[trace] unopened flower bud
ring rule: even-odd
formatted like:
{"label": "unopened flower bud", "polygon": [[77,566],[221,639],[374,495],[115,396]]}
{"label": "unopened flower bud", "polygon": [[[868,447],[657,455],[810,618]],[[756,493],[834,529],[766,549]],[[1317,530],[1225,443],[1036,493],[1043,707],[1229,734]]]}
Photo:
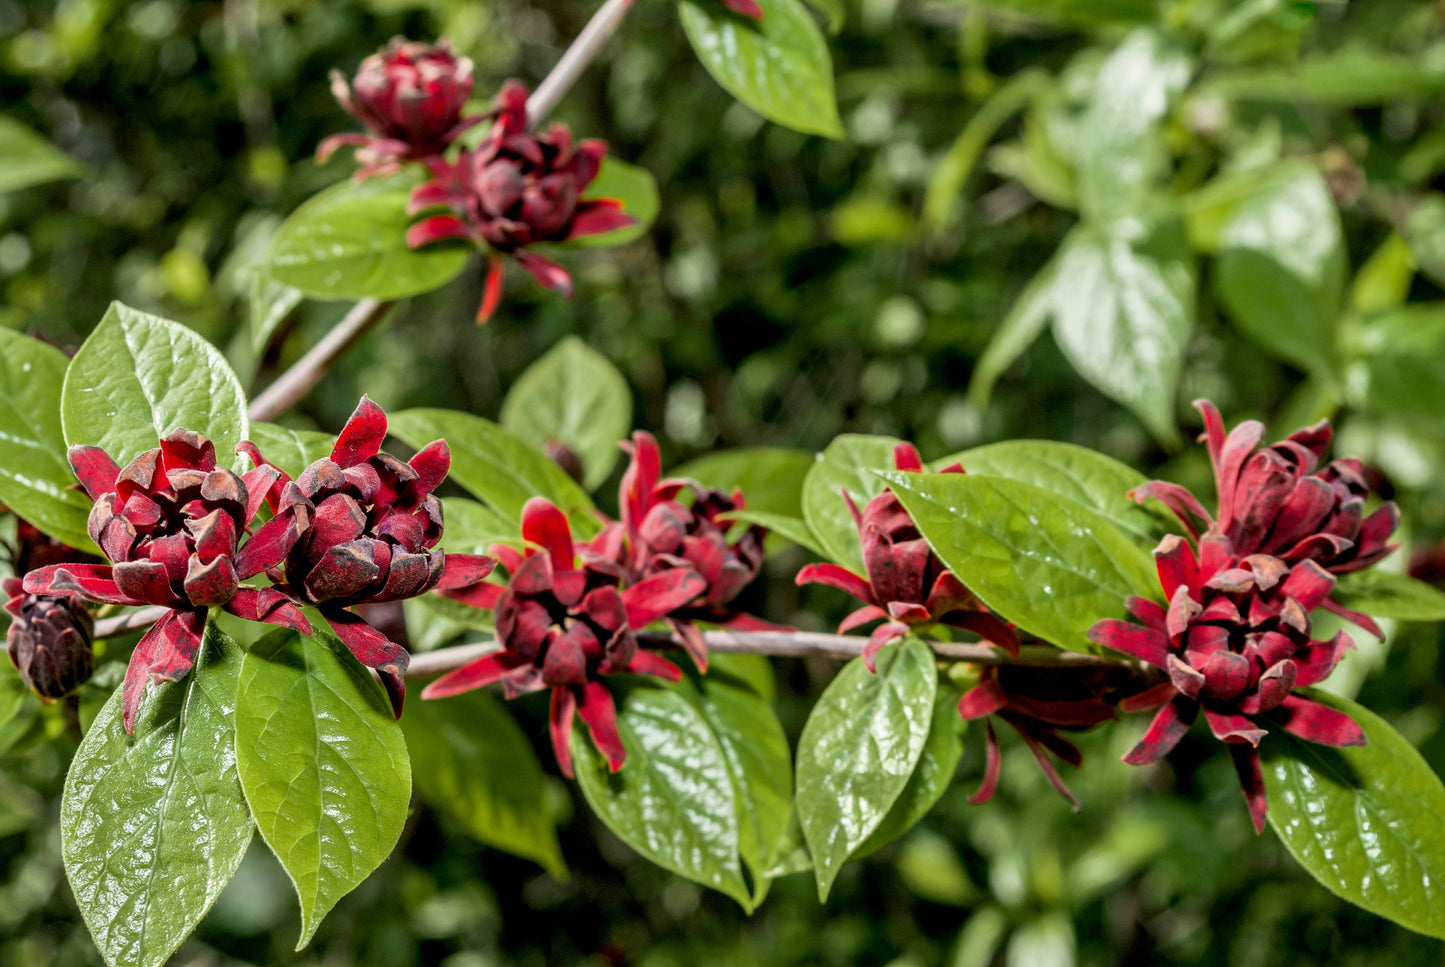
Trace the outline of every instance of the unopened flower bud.
{"label": "unopened flower bud", "polygon": [[93,619],[77,596],[24,593],[18,579],[6,578],[2,587],[11,598],[5,607],[13,619],[6,639],[9,656],[25,682],[43,701],[50,702],[63,697],[88,681],[92,673],[92,651]]}

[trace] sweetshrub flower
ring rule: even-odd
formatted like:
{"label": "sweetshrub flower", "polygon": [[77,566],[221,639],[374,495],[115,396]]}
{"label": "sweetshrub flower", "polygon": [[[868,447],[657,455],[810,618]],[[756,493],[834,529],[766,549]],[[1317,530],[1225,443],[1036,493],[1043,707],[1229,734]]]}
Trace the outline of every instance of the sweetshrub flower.
{"label": "sweetshrub flower", "polygon": [[131,732],[147,680],[176,681],[192,669],[209,608],[218,606],[244,619],[273,623],[310,633],[310,626],[297,607],[276,589],[243,587],[239,584],[281,561],[297,537],[298,522],[293,514],[278,514],[252,535],[238,552],[238,543],[278,475],[274,468],[258,467],[242,477],[217,465],[213,443],[196,433],[178,428],[161,439],[160,447],[141,454],[122,470],[100,447],[78,446],[69,449],[70,465],[95,503],[88,521],[89,534],[113,565],[62,563],[38,568],[25,575],[22,589],[33,595],[73,594],[95,602],[132,606],[157,605],[170,609],[140,640],[130,660],[122,690],[123,724]]}
{"label": "sweetshrub flower", "polygon": [[680,681],[681,671],[669,660],[639,647],[636,632],[697,598],[708,584],[691,569],[666,570],[624,587],[617,568],[592,559],[573,539],[566,516],[545,498],[532,498],[522,509],[522,536],[529,546],[522,552],[500,544],[491,548],[510,574],[507,586],[488,582],[443,592],[447,597],[496,612],[496,637],[501,649],[441,677],[423,690],[423,699],[443,698],[501,681],[508,698],[543,689],[551,689],[550,733],[560,771],[570,779],[574,774],[569,742],[575,714],[579,714],[613,772],[622,767],[627,753],[617,729],[615,703],[599,677],[624,672],[652,675],[670,681]]}
{"label": "sweetshrub flower", "polygon": [[478,321],[489,319],[500,299],[502,282],[501,255],[510,255],[542,285],[571,297],[571,276],[558,264],[527,248],[535,243],[555,242],[608,232],[635,223],[614,199],[583,199],[584,190],[595,180],[608,147],[600,139],[575,142],[566,126],[554,123],[544,134],[528,131],[526,86],[510,80],[500,93],[492,127],[484,144],[475,151],[463,151],[455,165],[438,158],[429,163],[435,178],[413,191],[409,208],[413,214],[442,206],[452,211],[427,217],[411,227],[407,241],[414,249],[444,239],[466,239],[493,252]]}
{"label": "sweetshrub flower", "polygon": [[[872,671],[877,650],[921,625],[939,623],[972,631],[1016,655],[1020,644],[1013,628],[993,614],[948,570],[923,538],[909,515],[892,491],[887,489],[869,502],[861,513],[845,489],[842,494],[855,520],[862,546],[866,577],[830,562],[806,565],[795,578],[798,585],[821,583],[836,587],[865,602],[865,606],[848,615],[839,625],[839,634],[879,619],[885,621],[872,632],[862,657]],[[895,464],[898,470],[920,472],[924,469],[917,449],[904,442],[895,448]],[[962,473],[962,466],[954,464],[941,472]]]}
{"label": "sweetshrub flower", "polygon": [[45,702],[53,702],[80,687],[91,678],[93,619],[77,596],[70,594],[29,594],[24,592],[21,579],[5,578],[0,587],[9,598],[5,606],[12,619],[7,635],[8,654],[26,685]]}
{"label": "sweetshrub flower", "polygon": [[473,89],[472,61],[454,55],[445,40],[434,46],[398,38],[363,61],[350,86],[339,70],[331,73],[332,92],[343,108],[369,129],[370,134],[340,134],[327,138],[318,146],[317,161],[323,163],[341,146],[358,146],[357,159],[363,165],[354,176],[358,182],[371,175],[395,172],[406,161],[424,161],[442,156],[461,133],[483,120],[482,115],[464,119],[461,115]]}
{"label": "sweetshrub flower", "polygon": [[376,670],[387,690],[397,717],[401,715],[409,653],[350,610],[355,606],[404,600],[434,589],[471,585],[483,579],[496,564],[493,558],[463,554],[446,555],[438,548],[443,522],[441,504],[431,492],[447,477],[451,455],[445,440],[434,441],[406,463],[380,450],[388,429],[385,413],[365,396],[340,433],[330,456],[314,462],[294,481],[268,463],[253,443],[245,442],[237,449],[274,474],[274,482],[265,497],[277,518],[294,517],[299,523],[298,535],[282,557],[268,564],[268,577],[293,601],[315,606],[347,648],[363,664]]}

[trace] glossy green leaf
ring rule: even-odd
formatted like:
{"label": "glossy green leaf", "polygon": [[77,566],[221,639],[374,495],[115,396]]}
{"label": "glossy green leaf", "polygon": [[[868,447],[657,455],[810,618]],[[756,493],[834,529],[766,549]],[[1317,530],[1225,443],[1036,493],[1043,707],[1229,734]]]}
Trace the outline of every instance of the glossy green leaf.
{"label": "glossy green leaf", "polygon": [[802,132],[837,138],[844,134],[836,106],[831,57],[823,34],[801,0],[759,0],[764,12],[761,22],[736,14],[713,0],[679,0],[679,12],[686,35],[702,63],[718,83],[740,101],[770,120]]}
{"label": "glossy green leaf", "polygon": [[565,878],[567,871],[556,836],[556,821],[547,799],[546,779],[528,739],[497,698],[481,690],[442,700],[409,702],[401,722],[410,753],[414,779],[423,800],[456,823],[477,841],[535,861],[556,877]]}
{"label": "glossy green leaf", "polygon": [[390,433],[418,450],[437,438],[447,439],[451,452],[450,481],[456,483],[509,519],[519,521],[522,508],[528,499],[537,496],[548,498],[568,515],[575,537],[586,538],[600,531],[589,496],[565,472],[536,448],[500,426],[479,417],[456,411],[433,409],[417,409],[389,415]]}
{"label": "glossy green leaf", "polygon": [[248,439],[256,445],[264,458],[282,470],[294,479],[315,461],[330,457],[336,441],[336,436],[318,431],[296,430],[265,422],[256,422],[251,425]]}
{"label": "glossy green leaf", "polygon": [[855,522],[841,491],[846,490],[860,511],[886,487],[873,471],[895,469],[894,449],[900,441],[890,437],[844,434],[835,438],[818,457],[804,480],[802,495],[802,511],[804,519],[829,559],[858,573],[864,573],[861,547]]}
{"label": "glossy green leaf", "polygon": [[236,742],[240,780],[260,833],[293,882],[301,904],[301,931],[297,950],[308,944],[326,913],[384,861],[399,839],[407,816],[411,789],[410,763],[403,735],[380,684],[328,633],[312,639],[286,629],[266,635],[253,645],[242,663],[236,715]]}
{"label": "glossy green leaf", "polygon": [[448,497],[443,500],[444,533],[443,546],[450,551],[469,553],[485,553],[492,543],[517,543],[521,541],[519,524],[504,517],[486,505],[463,497]]}
{"label": "glossy green leaf", "polygon": [[1132,468],[1101,453],[1081,446],[1053,441],[1019,440],[988,445],[963,452],[942,462],[960,461],[968,473],[1008,478],[1040,486],[1101,513],[1135,539],[1152,547],[1170,529],[1165,523],[1173,518],[1137,503],[1129,497],[1129,492],[1147,482],[1147,478]]}
{"label": "glossy green leaf", "polygon": [[668,476],[694,480],[708,487],[729,493],[740,489],[746,497],[746,511],[790,516],[796,518],[802,516],[802,491],[805,479],[815,460],[814,455],[800,450],[766,447],[721,450],[707,454],[668,471]]}
{"label": "glossy green leaf", "polygon": [[584,487],[592,491],[607,479],[621,452],[618,443],[628,438],[632,428],[632,395],[624,376],[609,360],[575,336],[568,336],[528,367],[511,386],[503,402],[500,415],[501,425],[540,452],[548,441],[560,442],[574,451],[582,463]]}
{"label": "glossy green leaf", "polygon": [[365,298],[391,300],[435,290],[461,273],[471,249],[447,242],[412,250],[405,239],[414,217],[407,214],[407,202],[418,179],[406,175],[389,178],[371,178],[359,185],[349,179],[327,189],[305,202],[281,225],[272,244],[265,269],[275,281],[317,299],[350,300]]}
{"label": "glossy green leaf", "polygon": [[1086,632],[1099,619],[1124,616],[1124,602],[1128,596],[1159,597],[1157,575],[1150,554],[1118,529],[1109,518],[1081,504],[1061,500],[1051,491],[1019,481],[973,474],[911,474],[892,472],[882,474],[940,558],[988,607],[1031,634],[1060,647],[1078,651],[1093,651]]}
{"label": "glossy green leaf", "polygon": [[1332,597],[1350,609],[1361,611],[1373,617],[1409,621],[1445,621],[1445,593],[1431,585],[1402,574],[1372,568],[1343,575],[1339,579]]}
{"label": "glossy green leaf", "polygon": [[180,324],[114,303],[72,359],[65,376],[61,397],[62,423],[67,444],[98,445],[122,466],[144,451],[158,447],[159,437],[179,427],[197,432],[214,442],[218,464],[233,464],[235,446],[248,435],[247,400],[238,379],[221,354],[200,336]]}
{"label": "glossy green leaf", "polygon": [[277,330],[294,309],[304,300],[305,296],[299,289],[279,282],[267,271],[263,269],[255,272],[251,285],[249,322],[252,348],[258,355],[265,350]]}
{"label": "glossy green leaf", "polygon": [[933,714],[928,736],[915,768],[906,785],[886,815],[865,842],[854,851],[853,858],[859,858],[873,853],[903,836],[928,814],[943,796],[952,782],[964,749],[964,737],[968,723],[959,715],[958,706],[962,694],[950,684],[940,683],[934,701]]}
{"label": "glossy green leaf", "polygon": [[239,866],[253,835],[251,817],[238,780],[233,721],[241,654],[234,642],[209,626],[194,669],[180,683],[152,684],[132,736],[124,732],[118,689],[99,713],[73,759],[61,804],[62,855],[75,899],[106,962],[114,967],[158,967],[166,962],[205,914]]}
{"label": "glossy green leaf", "polygon": [[636,219],[636,224],[602,234],[575,239],[569,244],[584,248],[605,248],[623,245],[645,236],[655,222],[660,209],[660,196],[656,180],[649,170],[622,161],[610,155],[604,158],[597,176],[584,192],[583,199],[612,199],[620,202],[624,212]]}
{"label": "glossy green leaf", "polygon": [[68,463],[60,410],[61,388],[69,359],[53,346],[10,330],[0,329],[0,427],[0,503],[53,537],[80,549],[92,546],[86,530],[91,501],[76,488],[76,479]]}
{"label": "glossy green leaf", "polygon": [[911,637],[885,647],[877,654],[876,673],[869,672],[860,658],[848,663],[820,697],[804,727],[798,744],[796,777],[798,818],[814,863],[820,899],[825,901],[842,864],[873,834],[903,792],[915,770],[931,728],[937,683],[934,654],[923,642]]}
{"label": "glossy green leaf", "polygon": [[58,180],[79,177],[84,171],[82,166],[59,151],[38,134],[11,118],[0,115],[0,194]]}
{"label": "glossy green leaf", "polygon": [[641,855],[664,868],[731,897],[750,910],[751,898],[740,871],[737,805],[728,758],[701,711],[679,692],[657,687],[640,687],[629,690],[619,703],[618,726],[628,757],[620,772],[613,774],[579,722],[573,731],[571,745],[578,783],[588,803],[607,827]]}
{"label": "glossy green leaf", "polygon": [[1356,703],[1317,691],[1309,697],[1349,715],[1364,731],[1369,742],[1365,747],[1334,749],[1303,741],[1277,728],[1260,744],[1269,803],[1268,821],[1297,861],[1330,891],[1363,908],[1420,933],[1445,939],[1445,842],[1440,835],[1440,817],[1445,814],[1445,787],[1417,751],[1385,721]]}

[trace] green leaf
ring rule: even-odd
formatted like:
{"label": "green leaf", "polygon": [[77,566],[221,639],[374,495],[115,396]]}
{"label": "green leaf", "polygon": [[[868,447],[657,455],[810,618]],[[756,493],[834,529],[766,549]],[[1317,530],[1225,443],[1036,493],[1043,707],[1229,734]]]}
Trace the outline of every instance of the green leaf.
{"label": "green leaf", "polygon": [[1445,302],[1408,304],[1368,318],[1354,328],[1343,345],[1351,361],[1348,386],[1351,404],[1393,421],[1403,422],[1437,436],[1445,436],[1445,381],[1440,380],[1438,362],[1445,350]]}
{"label": "green leaf", "polygon": [[827,556],[820,546],[815,535],[803,519],[781,515],[747,511],[721,515],[721,519],[751,523],[764,527],[768,530],[770,538],[776,536],[803,547],[822,558]]}
{"label": "green leaf", "polygon": [[827,33],[832,36],[836,36],[842,29],[846,22],[846,0],[807,0],[808,5],[825,18],[827,26]]}
{"label": "green leaf", "polygon": [[584,192],[583,200],[613,199],[621,202],[623,211],[635,219],[637,224],[602,234],[575,239],[568,244],[583,248],[605,248],[623,245],[645,236],[655,222],[660,209],[660,196],[656,180],[649,170],[606,156],[597,175]]}
{"label": "green leaf", "polygon": [[1418,206],[1407,217],[1402,232],[1418,264],[1419,270],[1439,285],[1445,286],[1445,196],[1437,192],[1425,196]]}
{"label": "green leaf", "polygon": [[1102,514],[1072,501],[1060,501],[1052,491],[1016,480],[968,474],[915,474],[887,472],[882,474],[942,561],[992,610],[1037,637],[1071,651],[1093,651],[1086,632],[1099,619],[1124,616],[1124,601],[1131,595],[1158,598],[1157,575],[1151,557]]}
{"label": "green leaf", "polygon": [[1158,12],[1155,0],[985,0],[985,5],[993,8],[1011,11],[1044,20],[1055,20],[1077,26],[1088,27],[1112,23],[1149,23],[1156,19]]}
{"label": "green leaf", "polygon": [[940,684],[935,698],[932,719],[927,738],[917,764],[906,785],[882,821],[851,856],[856,859],[873,853],[903,836],[928,814],[941,798],[952,782],[964,749],[964,739],[967,723],[959,714],[958,705],[962,694],[950,684]]}
{"label": "green leaf", "polygon": [[700,710],[675,690],[647,686],[630,689],[620,703],[617,725],[628,754],[622,770],[614,775],[581,726],[573,729],[571,745],[579,786],[589,804],[606,826],[641,855],[664,868],[730,896],[748,910],[752,903],[739,866],[739,835],[736,799],[727,757]]}
{"label": "green leaf", "polygon": [[72,760],[61,805],[62,855],[75,900],[106,962],[114,967],[160,967],[197,925],[238,868],[252,838],[251,817],[238,779],[233,722],[242,655],[235,643],[213,627],[208,627],[193,671],[180,682],[152,684],[132,737],[123,730],[119,689],[98,714]]}
{"label": "green leaf", "polygon": [[485,505],[462,497],[448,497],[443,500],[444,525],[444,547],[450,551],[469,553],[486,553],[486,549],[493,543],[521,543],[519,524],[504,517]]}
{"label": "green leaf", "polygon": [[680,0],[679,11],[685,32],[701,62],[718,83],[741,102],[771,120],[801,132],[840,139],[844,133],[836,106],[831,57],[825,40],[816,22],[799,0],[759,0],[765,14],[760,21],[736,14],[714,0]]}
{"label": "green leaf", "polygon": [[1037,339],[1046,328],[1054,310],[1054,288],[1060,261],[1058,254],[1033,276],[1014,302],[994,332],[972,374],[968,390],[969,401],[980,410],[987,408],[996,381]]}
{"label": "green leaf", "polygon": [[413,218],[406,211],[411,190],[419,183],[415,177],[399,176],[390,178],[371,178],[359,185],[350,179],[326,189],[303,204],[279,227],[264,268],[275,281],[317,299],[354,300],[365,298],[392,300],[438,289],[462,272],[471,251],[468,247],[452,244],[429,245],[413,251],[405,239]]}
{"label": "green leaf", "polygon": [[608,359],[574,336],[568,336],[528,367],[512,385],[502,403],[500,424],[539,451],[550,441],[558,441],[576,452],[583,466],[584,486],[592,491],[607,479],[620,453],[619,442],[627,438],[632,426],[632,395],[625,378]]}
{"label": "green leaf", "polygon": [[528,499],[537,496],[548,498],[567,514],[575,536],[582,540],[600,531],[589,496],[565,472],[537,449],[504,428],[479,417],[456,411],[417,408],[388,416],[391,434],[418,449],[441,437],[450,445],[452,461],[449,479],[464,488],[510,520],[519,521],[522,508]]}
{"label": "green leaf", "polygon": [[0,194],[58,180],[78,177],[85,171],[82,166],[59,151],[41,136],[9,117],[0,116]]}
{"label": "green leaf", "polygon": [[845,489],[861,512],[869,501],[882,492],[886,485],[873,472],[879,470],[890,470],[895,467],[894,448],[901,441],[890,437],[845,434],[836,437],[818,457],[803,482],[802,509],[804,519],[829,559],[858,573],[864,573],[861,547],[855,522],[840,492]]}
{"label": "green leaf", "polygon": [[303,300],[305,296],[299,289],[280,283],[265,269],[255,272],[251,284],[249,321],[252,348],[258,355],[264,351],[278,328],[287,317]]}
{"label": "green leaf", "polygon": [[1332,598],[1351,609],[1361,611],[1373,617],[1409,621],[1445,621],[1445,593],[1431,585],[1402,574],[1372,568],[1343,575],[1338,580]]}
{"label": "green leaf", "polygon": [[68,462],[60,411],[61,387],[69,360],[61,351],[45,343],[10,330],[0,329],[0,427],[0,502],[54,538],[79,549],[93,547],[86,529],[91,502],[76,486],[76,479]]}
{"label": "green leaf", "polygon": [[535,861],[555,877],[565,878],[568,872],[556,837],[555,818],[547,800],[547,781],[527,737],[497,699],[481,690],[443,700],[410,702],[401,721],[410,753],[414,779],[422,798],[480,842]]}
{"label": "green leaf", "polygon": [[158,446],[159,437],[179,427],[196,432],[213,441],[219,465],[233,462],[235,446],[248,435],[247,400],[237,377],[222,356],[210,343],[182,325],[113,302],[102,320],[78,350],[66,372],[61,397],[61,415],[66,443],[98,445],[122,466],[141,453]]}
{"label": "green leaf", "polygon": [[802,492],[805,478],[815,462],[815,456],[806,451],[766,447],[721,450],[707,454],[673,469],[668,476],[694,480],[708,487],[729,493],[740,489],[746,497],[746,511],[795,517],[802,516]]}
{"label": "green leaf", "polygon": [[1130,467],[1103,454],[1077,445],[1051,441],[1019,440],[987,445],[944,459],[943,463],[961,462],[968,473],[1007,478],[1037,485],[1097,511],[1139,542],[1153,545],[1171,530],[1164,523],[1172,519],[1138,504],[1128,496],[1129,492],[1147,482],[1147,478]]}
{"label": "green leaf", "polygon": [[913,775],[930,730],[938,680],[932,650],[912,636],[879,651],[874,674],[858,658],[848,663],[820,697],[802,731],[797,754],[797,813],[815,868],[820,899],[825,902],[841,866],[881,824]]}
{"label": "green leaf", "polygon": [[1176,396],[1185,345],[1193,328],[1196,297],[1195,266],[1178,221],[1165,219],[1147,230],[1137,221],[1121,220],[1108,230],[1085,222],[1069,233],[1057,255],[1050,294],[1054,338],[1075,369],[1101,392],[1130,408],[1160,441],[1177,442]]}
{"label": "green leaf", "polygon": [[300,902],[302,926],[297,950],[309,943],[325,914],[384,861],[400,837],[408,810],[411,787],[410,763],[402,733],[380,684],[329,633],[314,639],[284,629],[258,639],[242,662],[236,717],[236,742],[240,780],[260,833],[294,883]]}
{"label": "green leaf", "polygon": [[256,422],[251,425],[248,439],[257,446],[263,456],[294,479],[315,461],[330,457],[336,441],[336,436],[318,431],[296,430],[265,422]]}
{"label": "green leaf", "polygon": [[1269,804],[1268,821],[1297,861],[1332,893],[1414,931],[1445,940],[1445,842],[1440,835],[1440,817],[1445,814],[1445,786],[1409,742],[1377,715],[1348,700],[1321,692],[1310,692],[1309,698],[1348,714],[1366,733],[1368,746],[1336,749],[1305,742],[1277,728],[1260,745]]}
{"label": "green leaf", "polygon": [[1284,101],[1293,104],[1302,100],[1340,107],[1418,101],[1437,96],[1445,91],[1445,65],[1437,58],[1424,57],[1419,54],[1393,54],[1357,43],[1326,54],[1308,57],[1279,68],[1254,67],[1231,69],[1210,75],[1201,85],[1201,90],[1211,96],[1249,100]]}

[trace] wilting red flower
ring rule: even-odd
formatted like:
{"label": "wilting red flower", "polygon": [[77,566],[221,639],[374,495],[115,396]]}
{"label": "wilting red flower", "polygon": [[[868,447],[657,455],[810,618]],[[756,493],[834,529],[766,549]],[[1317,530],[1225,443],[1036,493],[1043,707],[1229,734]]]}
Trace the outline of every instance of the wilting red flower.
{"label": "wilting red flower", "polygon": [[[1079,804],[1049,758],[1049,753],[1078,768],[1082,761],[1082,752],[1059,732],[1080,732],[1117,717],[1117,697],[1135,678],[1127,669],[1011,665],[982,667],[979,684],[964,695],[959,704],[959,713],[966,721],[997,716],[1013,727],[1021,736],[1052,786],[1078,810]],[[1000,751],[991,721],[986,721],[986,758],[984,782],[969,801],[976,804],[990,801],[996,789],[1000,767]]]}
{"label": "wilting red flower", "polygon": [[13,616],[7,635],[8,653],[25,684],[44,701],[51,702],[77,689],[91,678],[93,619],[79,598],[71,594],[39,595],[24,592],[21,580],[7,577],[0,585],[0,590],[10,597],[4,609]]}
{"label": "wilting red flower", "polygon": [[412,193],[410,209],[414,214],[435,207],[449,207],[452,213],[432,215],[413,225],[407,239],[413,249],[444,239],[467,239],[496,253],[490,263],[479,321],[484,321],[493,313],[501,295],[502,267],[498,254],[510,254],[542,285],[571,297],[571,277],[560,265],[526,248],[537,242],[557,242],[612,231],[635,223],[615,199],[582,199],[583,192],[596,177],[607,149],[604,141],[587,139],[576,144],[566,126],[554,123],[544,135],[527,131],[527,88],[511,80],[503,87],[487,140],[477,151],[464,151],[455,165],[435,160],[431,165],[435,178]]}
{"label": "wilting red flower", "polygon": [[[446,441],[434,441],[405,463],[380,450],[388,429],[384,411],[365,396],[340,433],[330,457],[316,461],[293,482],[279,469],[267,499],[276,515],[294,515],[300,525],[299,534],[283,558],[270,565],[267,575],[294,600],[315,606],[359,662],[378,671],[398,718],[402,710],[409,653],[349,609],[358,605],[404,600],[438,587],[457,587],[481,581],[496,564],[492,558],[433,550],[441,538],[443,521],[440,502],[431,493],[448,474],[450,457]],[[245,442],[239,448],[259,467],[270,467],[253,443]]]}
{"label": "wilting red flower", "polygon": [[39,568],[25,575],[23,589],[32,594],[75,594],[95,602],[134,606],[157,605],[171,609],[140,640],[130,660],[122,691],[123,723],[131,731],[147,680],[176,681],[192,668],[209,608],[217,605],[242,618],[311,631],[302,613],[277,590],[243,587],[240,583],[279,562],[297,536],[297,522],[290,514],[278,515],[257,531],[238,552],[238,543],[278,474],[273,468],[259,467],[242,477],[216,465],[214,444],[194,432],[178,429],[163,437],[159,448],[143,453],[122,470],[97,446],[75,446],[68,451],[71,465],[95,504],[88,520],[88,533],[114,566],[65,563]]}
{"label": "wilting red flower", "polygon": [[[624,446],[632,458],[620,486],[621,521],[613,521],[588,546],[588,552],[622,567],[630,583],[679,568],[692,568],[706,583],[695,599],[666,617],[677,637],[700,670],[707,668],[707,645],[693,621],[705,621],[738,630],[786,630],[725,607],[755,578],[764,558],[763,540],[767,532],[759,526],[747,527],[731,541],[728,536],[733,523],[719,518],[745,508],[745,499],[740,490],[728,495],[685,479],[661,479],[660,451],[654,436],[640,430]],[[689,489],[694,497],[689,507],[676,498]]]}
{"label": "wilting red flower", "polygon": [[318,148],[317,160],[324,163],[338,148],[349,145],[358,146],[357,159],[363,164],[355,177],[359,181],[372,174],[396,171],[404,161],[420,161],[441,156],[460,134],[483,119],[481,115],[463,120],[462,113],[473,88],[472,61],[454,56],[445,39],[435,46],[403,40],[398,36],[389,45],[363,61],[350,87],[340,71],[331,71],[332,92],[343,108],[370,130],[371,134],[340,134],[325,139]]}
{"label": "wilting red flower", "polygon": [[1367,739],[1349,716],[1293,692],[1326,679],[1353,643],[1342,631],[1329,641],[1310,640],[1310,613],[1325,602],[1336,579],[1313,560],[1303,559],[1291,567],[1269,555],[1234,556],[1229,538],[1209,533],[1200,542],[1199,556],[1186,540],[1171,534],[1153,552],[1168,608],[1140,597],[1129,598],[1128,609],[1144,626],[1111,619],[1100,621],[1089,632],[1090,639],[1166,671],[1170,681],[1119,703],[1128,711],[1160,708],[1142,742],[1123,759],[1130,764],[1149,764],[1169,753],[1202,712],[1212,731],[1230,749],[1256,831],[1263,831],[1267,804],[1257,745],[1272,723],[1307,741],[1333,746],[1360,746]]}
{"label": "wilting red flower", "polygon": [[625,672],[653,675],[669,681],[680,681],[681,671],[667,659],[639,647],[636,632],[696,598],[707,586],[692,569],[669,570],[621,588],[617,569],[580,556],[565,515],[546,499],[532,498],[522,509],[522,537],[529,545],[523,553],[499,544],[491,549],[501,559],[510,576],[508,586],[484,582],[465,589],[443,591],[447,597],[496,612],[496,638],[502,649],[443,676],[423,690],[423,699],[443,698],[500,681],[508,697],[551,688],[551,739],[559,767],[568,778],[574,776],[569,741],[574,715],[579,713],[613,772],[621,768],[627,754],[617,730],[615,704],[599,676]]}
{"label": "wilting red flower", "polygon": [[[891,491],[886,489],[860,512],[845,489],[842,494],[853,516],[859,532],[867,576],[861,576],[833,563],[808,564],[797,576],[796,584],[823,583],[840,589],[867,603],[840,623],[839,634],[881,618],[886,622],[874,630],[862,656],[871,671],[878,649],[920,625],[939,623],[972,631],[1016,655],[1020,644],[1012,627],[994,615],[948,570],[923,538],[906,510]],[[920,473],[923,468],[920,456],[912,444],[900,443],[894,451],[896,469]],[[941,472],[962,473],[964,468],[956,464]]]}
{"label": "wilting red flower", "polygon": [[[1353,459],[1338,459],[1316,470],[1333,434],[1328,420],[1298,431],[1272,446],[1256,450],[1265,430],[1257,420],[1241,423],[1226,435],[1220,412],[1206,399],[1194,402],[1204,417],[1205,433],[1215,477],[1219,504],[1217,517],[1212,517],[1186,488],[1164,481],[1153,481],[1133,491],[1136,501],[1155,496],[1171,509],[1194,538],[1200,538],[1199,521],[1212,533],[1228,538],[1238,558],[1263,553],[1291,565],[1309,559],[1335,575],[1352,572],[1373,564],[1397,548],[1387,540],[1399,525],[1399,513],[1393,502],[1387,503],[1366,518],[1362,512],[1368,491],[1361,462]],[[1382,632],[1372,619],[1327,598],[1322,606],[1382,638]]]}

